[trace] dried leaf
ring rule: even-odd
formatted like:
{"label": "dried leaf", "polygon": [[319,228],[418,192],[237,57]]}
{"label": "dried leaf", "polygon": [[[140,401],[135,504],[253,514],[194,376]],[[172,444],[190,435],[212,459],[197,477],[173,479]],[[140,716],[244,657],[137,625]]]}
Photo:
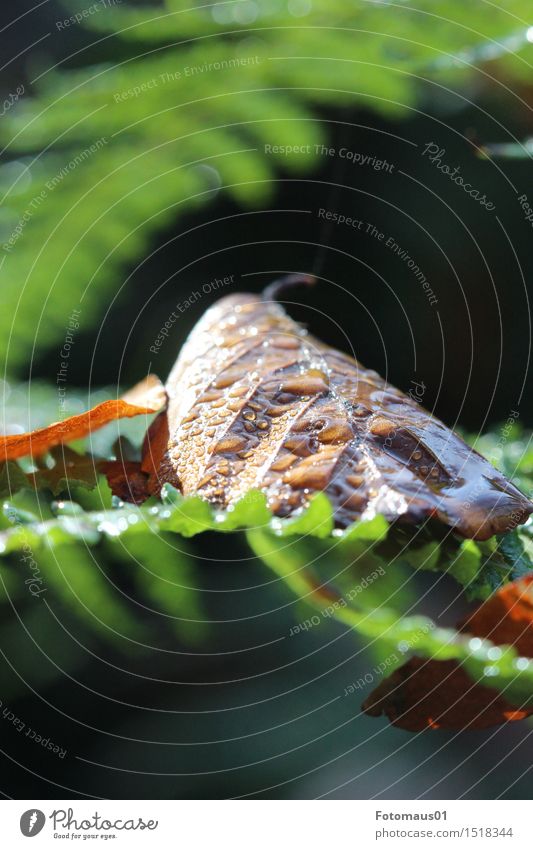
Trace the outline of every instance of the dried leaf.
{"label": "dried leaf", "polygon": [[384,713],[393,725],[402,729],[414,732],[428,728],[449,730],[482,729],[508,721],[515,721],[531,715],[532,711],[518,709],[512,705],[495,690],[473,682],[457,662],[453,660],[444,661],[428,660],[414,657],[384,680],[373,692],[363,705],[363,710],[370,716],[379,716]]}
{"label": "dried leaf", "polygon": [[533,504],[485,459],[419,405],[419,396],[403,394],[353,359],[309,336],[274,301],[284,286],[312,282],[311,278],[295,275],[268,288],[262,298],[248,294],[228,296],[207,311],[187,341],[168,379],[166,389],[152,376],[121,399],[104,402],[86,413],[31,433],[0,438],[0,457],[9,460],[29,454],[38,456],[58,444],[75,440],[115,419],[160,411],[169,397],[168,409],[156,418],[147,432],[140,468],[128,458],[102,467],[115,494],[139,504],[148,494],[160,494],[166,483],[185,496],[195,495],[221,509],[230,508],[252,490],[261,490],[266,496],[268,509],[280,517],[298,516],[318,492],[325,492],[334,510],[331,525],[344,528],[360,518],[367,520],[380,513],[389,521],[419,522],[436,517],[465,536],[483,540],[523,523],[533,510]]}
{"label": "dried leaf", "polygon": [[71,442],[84,437],[93,431],[117,419],[157,413],[165,404],[166,398],[163,386],[155,376],[151,375],[119,399],[104,401],[86,412],[28,433],[0,437],[0,461],[13,460],[27,455],[40,456],[59,444]]}
{"label": "dried leaf", "polygon": [[[531,502],[486,460],[418,404],[419,398],[405,395],[353,359],[309,336],[272,300],[279,293],[279,285],[266,291],[262,298],[250,294],[230,295],[208,310],[189,337],[167,381],[168,412],[155,420],[145,443],[142,467],[148,476],[148,491],[158,495],[166,482],[186,496],[195,494],[224,509],[255,488],[266,492],[268,505],[278,516],[288,517],[307,505],[314,492],[325,491],[333,505],[335,524],[343,528],[357,519],[382,514],[389,520],[419,522],[434,516],[467,537],[484,539],[524,522],[533,509]],[[285,285],[311,280],[290,277]]]}
{"label": "dried leaf", "polygon": [[[411,731],[420,731],[426,728],[453,730],[468,728],[479,729],[506,722],[525,718],[533,714],[533,709],[512,704],[495,690],[474,682],[456,660],[430,660],[414,657],[384,680],[363,704],[363,710],[372,717],[385,714],[395,726]],[[470,635],[490,640],[496,645],[511,645],[524,657],[533,657],[533,575],[507,585],[495,593],[470,616],[460,630]]]}
{"label": "dried leaf", "polygon": [[533,574],[517,581],[509,583],[496,592],[483,604],[460,626],[462,631],[478,637],[488,639],[497,645],[513,645],[522,656],[533,658]]}
{"label": "dried leaf", "polygon": [[116,457],[114,461],[100,461],[97,469],[105,475],[112,493],[122,501],[141,505],[147,499],[147,476],[141,471],[140,462],[140,452],[124,437],[119,437],[113,447],[113,452]]}
{"label": "dried leaf", "polygon": [[140,462],[121,459],[113,461],[103,461],[98,464],[98,469],[105,475],[110,488],[113,494],[123,501],[135,504],[141,504],[147,499],[147,475],[141,471]]}

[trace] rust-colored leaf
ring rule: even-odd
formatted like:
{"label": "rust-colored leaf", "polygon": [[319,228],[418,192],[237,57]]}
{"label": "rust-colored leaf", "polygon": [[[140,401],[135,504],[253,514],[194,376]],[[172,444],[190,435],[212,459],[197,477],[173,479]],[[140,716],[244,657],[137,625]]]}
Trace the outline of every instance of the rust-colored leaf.
{"label": "rust-colored leaf", "polygon": [[473,682],[455,660],[437,661],[414,657],[383,681],[363,704],[363,710],[370,716],[386,715],[392,724],[402,729],[414,732],[428,728],[449,730],[480,729],[510,721],[522,719],[530,715],[532,711],[518,709],[512,705],[495,690]]}
{"label": "rust-colored leaf", "polygon": [[38,456],[44,454],[56,445],[73,441],[86,436],[93,431],[117,419],[158,412],[166,402],[165,389],[157,378],[152,374],[119,399],[104,401],[86,412],[52,424],[47,427],[27,433],[0,437],[0,461],[12,460],[29,455]]}
{"label": "rust-colored leaf", "polygon": [[[455,660],[441,661],[414,657],[382,682],[363,704],[363,710],[372,717],[385,714],[395,726],[411,731],[420,731],[426,728],[453,730],[468,728],[480,729],[505,722],[519,720],[531,715],[533,710],[515,706],[493,689],[474,682]],[[492,595],[462,626],[462,631],[471,635],[489,639],[497,645],[513,645],[522,656],[533,657],[533,575],[507,585]]]}
{"label": "rust-colored leaf", "polygon": [[147,498],[146,480],[146,476],[141,470],[139,462],[120,459],[112,461],[105,461],[98,463],[98,470],[105,475],[112,493],[123,501],[141,505]]}
{"label": "rust-colored leaf", "polygon": [[497,591],[485,602],[460,626],[463,631],[478,637],[487,639],[499,645],[513,645],[520,654],[525,657],[533,658],[533,575],[529,575],[521,579],[507,584]]}
{"label": "rust-colored leaf", "polygon": [[[265,490],[270,507],[277,515],[288,516],[306,505],[315,491],[325,491],[334,506],[337,526],[342,527],[362,516],[369,518],[380,512],[390,520],[416,522],[435,516],[465,536],[483,540],[524,521],[533,509],[531,502],[485,460],[419,404],[416,394],[407,396],[350,357],[321,343],[292,321],[274,300],[280,287],[268,289],[263,297],[243,293],[223,298],[206,312],[185,344],[167,382],[168,412],[156,421],[145,444],[143,466],[151,493],[157,494],[166,481],[186,495],[194,493],[223,508],[233,504],[251,488]],[[309,278],[289,278],[288,283],[309,282]]]}

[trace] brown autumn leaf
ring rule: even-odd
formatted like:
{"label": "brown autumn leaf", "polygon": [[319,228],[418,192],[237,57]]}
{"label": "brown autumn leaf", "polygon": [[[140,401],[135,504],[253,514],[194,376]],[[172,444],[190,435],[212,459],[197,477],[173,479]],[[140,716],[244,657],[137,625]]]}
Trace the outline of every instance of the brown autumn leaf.
{"label": "brown autumn leaf", "polygon": [[146,475],[141,471],[139,462],[127,460],[121,458],[113,461],[100,461],[97,465],[97,469],[105,475],[112,493],[122,501],[140,505],[146,500]]}
{"label": "brown autumn leaf", "polygon": [[320,342],[289,318],[276,299],[283,286],[312,282],[310,277],[293,276],[268,288],[262,296],[238,294],[225,297],[208,310],[192,331],[167,381],[168,409],[156,419],[145,442],[142,467],[148,478],[148,492],[158,495],[164,483],[170,483],[185,495],[196,494],[223,508],[233,504],[250,489],[263,489],[274,514],[287,517],[305,506],[316,491],[324,491],[333,503],[337,527],[343,527],[360,517],[369,518],[380,512],[390,520],[417,522],[435,516],[465,536],[483,540],[525,521],[533,508],[531,502],[493,466],[417,402],[350,357]]}
{"label": "brown autumn leaf", "polygon": [[498,645],[513,645],[521,656],[533,658],[533,575],[529,575],[516,581],[508,583],[496,592],[459,626],[461,631],[493,642]]}
{"label": "brown autumn leaf", "polygon": [[[362,707],[367,714],[374,716],[385,714],[394,726],[411,731],[420,731],[426,728],[452,730],[485,728],[505,722],[522,719],[533,714],[533,710],[514,705],[494,689],[475,683],[455,660],[442,661],[413,657],[383,681],[371,694]],[[513,645],[522,656],[533,657],[533,575],[502,587],[476,610],[460,628],[470,635],[489,639],[497,645]]]}
{"label": "brown autumn leaf", "polygon": [[445,730],[482,729],[506,722],[527,718],[533,711],[516,708],[494,689],[475,683],[455,660],[437,661],[413,657],[405,664],[396,670],[377,687],[363,704],[363,709],[368,715],[376,717],[385,714],[393,725],[404,730],[415,732],[428,728]]}
{"label": "brown autumn leaf", "polygon": [[[233,504],[253,488],[265,491],[272,512],[287,517],[304,508],[317,491],[325,492],[334,507],[336,525],[343,528],[357,519],[382,514],[390,521],[419,522],[434,516],[466,537],[486,539],[525,521],[533,509],[531,502],[488,462],[418,403],[419,399],[404,394],[352,358],[320,342],[289,318],[276,299],[285,286],[314,282],[312,278],[293,275],[267,288],[263,295],[237,294],[223,298],[205,313],[186,342],[167,381],[168,408],[153,421],[145,439],[141,466],[104,467],[115,493],[138,502],[150,494],[158,494],[167,482],[185,495],[196,494],[223,509]],[[0,460],[46,452],[52,445],[76,439],[115,418],[161,409],[164,393],[160,384],[153,387],[158,403],[147,404],[137,397],[106,402],[88,412],[36,432],[0,439]]]}
{"label": "brown autumn leaf", "polygon": [[49,451],[52,447],[79,439],[117,419],[158,412],[166,402],[165,390],[160,381],[154,375],[150,375],[121,398],[100,403],[88,411],[32,432],[8,436],[0,436],[0,463],[30,455],[39,456]]}

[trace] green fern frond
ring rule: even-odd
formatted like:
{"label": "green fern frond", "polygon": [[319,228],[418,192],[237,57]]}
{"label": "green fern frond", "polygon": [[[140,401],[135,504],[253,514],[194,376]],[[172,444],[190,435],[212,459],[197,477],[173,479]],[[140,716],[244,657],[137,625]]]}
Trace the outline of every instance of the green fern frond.
{"label": "green fern frond", "polygon": [[[96,321],[119,287],[121,270],[144,254],[155,234],[171,226],[183,213],[207,203],[221,190],[242,205],[263,205],[281,168],[307,173],[318,162],[313,146],[324,141],[326,131],[317,110],[324,105],[361,106],[397,116],[416,103],[425,79],[454,86],[468,74],[486,77],[495,61],[516,77],[524,76],[528,3],[517,0],[500,7],[482,2],[420,0],[417,9],[363,2],[242,0],[190,8],[191,3],[167,0],[163,8],[106,8],[106,12],[85,19],[109,60],[83,69],[41,72],[30,95],[25,97],[5,116],[0,138],[7,161],[0,169],[0,263],[3,309],[0,315],[0,357],[12,373],[27,362],[29,327],[36,350],[47,349],[62,338],[66,310],[82,301],[86,328]],[[264,146],[309,145],[309,152],[286,156]],[[122,59],[114,60],[113,47],[120,41]],[[66,13],[75,11],[76,4],[68,3]]]}

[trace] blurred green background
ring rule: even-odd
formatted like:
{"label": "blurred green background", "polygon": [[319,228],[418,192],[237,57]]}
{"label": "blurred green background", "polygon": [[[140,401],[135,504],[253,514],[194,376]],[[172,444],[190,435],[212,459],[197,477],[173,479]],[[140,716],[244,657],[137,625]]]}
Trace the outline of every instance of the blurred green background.
{"label": "blurred green background", "polygon": [[[531,194],[532,77],[533,35],[530,3],[442,2],[327,2],[323,0],[238,0],[224,3],[24,2],[3,11],[0,246],[3,432],[35,427],[80,410],[154,371],[164,379],[191,327],[216,298],[229,291],[256,291],[283,271],[314,272],[322,282],[312,291],[290,293],[290,312],[324,340],[352,353],[407,392],[413,380],[425,383],[424,404],[447,422],[474,433],[495,429],[515,410],[526,427],[533,419],[529,378],[531,229],[519,196]],[[333,621],[291,637],[290,628],[310,613],[252,556],[241,535],[205,535],[190,541],[165,533],[85,547],[72,542],[38,556],[47,585],[46,605],[27,595],[16,555],[3,567],[0,640],[4,794],[20,798],[95,796],[128,798],[221,797],[455,798],[530,797],[529,723],[475,733],[409,735],[359,713],[367,689],[346,697],[343,690],[375,667],[374,652]],[[450,578],[410,575],[406,600],[426,593],[425,610],[444,624],[454,623],[467,608]],[[98,437],[92,448],[108,455],[118,432],[139,446],[143,422],[116,426]],[[50,515],[52,495],[23,493],[17,505],[44,518]],[[70,332],[65,408],[59,401],[57,376]],[[438,164],[458,173],[494,207],[489,209],[465,192]],[[185,307],[156,354],[153,343],[178,302]],[[26,735],[28,727],[66,752],[61,757]],[[107,496],[99,490],[79,496],[87,510]],[[425,276],[437,301],[431,304],[412,264]],[[361,227],[338,223],[339,215],[362,221]],[[440,152],[437,162],[423,152],[430,143]],[[79,311],[79,328],[68,330],[73,310]],[[226,277],[235,281],[223,290],[211,282]],[[26,725],[19,731],[9,713]]]}

